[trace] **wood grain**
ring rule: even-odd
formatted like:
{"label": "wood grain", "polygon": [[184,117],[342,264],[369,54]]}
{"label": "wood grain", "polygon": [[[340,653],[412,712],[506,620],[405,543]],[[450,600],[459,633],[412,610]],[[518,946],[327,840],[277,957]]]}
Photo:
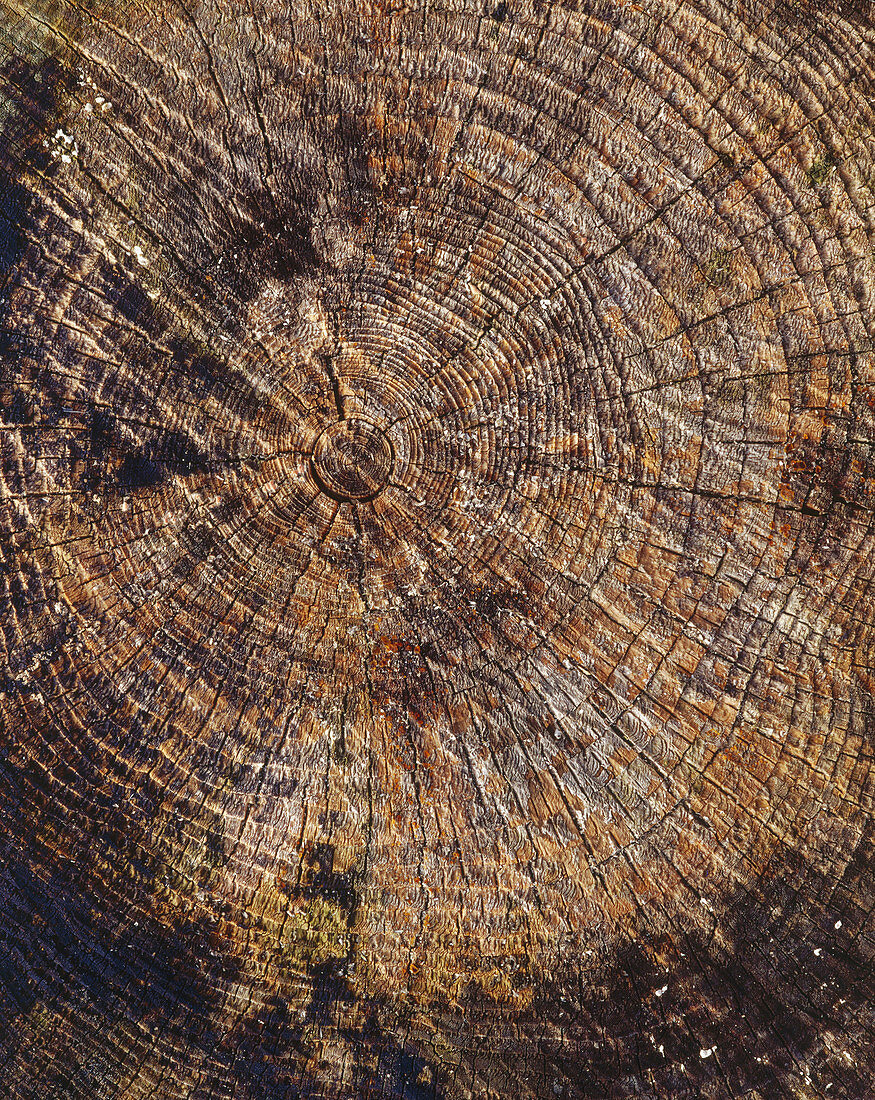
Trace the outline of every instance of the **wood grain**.
{"label": "wood grain", "polygon": [[875,271],[875,27],[868,5],[675,0],[485,3],[417,0],[0,0],[0,1093],[17,1099],[336,1100],[872,1097],[875,1092],[873,942]]}

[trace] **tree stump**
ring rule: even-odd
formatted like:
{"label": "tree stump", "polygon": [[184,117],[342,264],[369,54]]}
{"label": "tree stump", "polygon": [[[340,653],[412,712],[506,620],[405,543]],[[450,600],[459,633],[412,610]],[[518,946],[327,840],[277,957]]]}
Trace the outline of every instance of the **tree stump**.
{"label": "tree stump", "polygon": [[0,7],[0,813],[0,1093],[17,1099],[246,1100],[869,1097],[873,1096],[873,635],[875,32],[867,5],[700,0],[451,0],[2,0]]}

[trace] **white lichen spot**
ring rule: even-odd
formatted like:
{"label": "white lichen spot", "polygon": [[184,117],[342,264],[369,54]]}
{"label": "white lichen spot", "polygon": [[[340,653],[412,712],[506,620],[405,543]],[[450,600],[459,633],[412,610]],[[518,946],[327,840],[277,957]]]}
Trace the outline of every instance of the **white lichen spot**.
{"label": "white lichen spot", "polygon": [[821,956],[822,952],[822,948],[816,948],[818,949],[814,949],[814,955],[818,957]]}
{"label": "white lichen spot", "polygon": [[148,266],[149,262],[144,253],[140,245],[135,245],[132,251],[138,263],[142,266]]}
{"label": "white lichen spot", "polygon": [[78,156],[79,150],[78,145],[75,141],[73,135],[65,133],[63,129],[58,128],[52,137],[50,142],[44,141],[44,147],[49,148],[50,154],[53,159],[60,158],[61,162],[67,164],[72,163],[72,158]]}
{"label": "white lichen spot", "polygon": [[834,925],[834,928],[837,930],[841,928],[842,926],[842,922],[841,920],[837,920]]}
{"label": "white lichen spot", "polygon": [[713,1047],[700,1049],[700,1058],[705,1059],[710,1058],[716,1051],[716,1046],[711,1046]]}
{"label": "white lichen spot", "polygon": [[668,988],[668,985],[665,985],[659,989],[655,991],[655,997],[662,997],[666,992]]}

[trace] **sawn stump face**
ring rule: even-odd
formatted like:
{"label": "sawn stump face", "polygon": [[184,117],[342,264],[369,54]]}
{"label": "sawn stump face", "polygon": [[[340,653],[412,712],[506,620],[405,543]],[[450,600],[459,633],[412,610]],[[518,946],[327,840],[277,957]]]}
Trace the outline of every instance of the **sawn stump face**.
{"label": "sawn stump face", "polygon": [[491,1098],[508,1099],[872,1097],[873,610],[875,418],[872,20],[864,6],[712,2],[426,3],[0,0],[0,1093],[24,1098]]}

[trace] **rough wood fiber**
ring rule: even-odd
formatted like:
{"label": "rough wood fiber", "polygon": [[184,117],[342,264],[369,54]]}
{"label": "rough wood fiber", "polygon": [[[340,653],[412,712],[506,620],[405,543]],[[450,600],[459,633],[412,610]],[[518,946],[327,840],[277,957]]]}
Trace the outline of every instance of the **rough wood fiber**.
{"label": "rough wood fiber", "polygon": [[0,1094],[16,1098],[282,1100],[305,1098],[855,1098],[873,1096],[873,483],[875,464],[873,22],[863,6],[704,0],[368,4],[343,0],[0,0],[0,723]]}

